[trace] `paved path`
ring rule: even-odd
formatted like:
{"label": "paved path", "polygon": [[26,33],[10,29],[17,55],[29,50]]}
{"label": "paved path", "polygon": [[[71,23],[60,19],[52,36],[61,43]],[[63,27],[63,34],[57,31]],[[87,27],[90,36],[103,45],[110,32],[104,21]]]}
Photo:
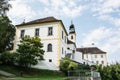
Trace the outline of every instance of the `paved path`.
{"label": "paved path", "polygon": [[0,75],[2,75],[8,77],[15,77],[15,75],[4,71],[0,70]]}

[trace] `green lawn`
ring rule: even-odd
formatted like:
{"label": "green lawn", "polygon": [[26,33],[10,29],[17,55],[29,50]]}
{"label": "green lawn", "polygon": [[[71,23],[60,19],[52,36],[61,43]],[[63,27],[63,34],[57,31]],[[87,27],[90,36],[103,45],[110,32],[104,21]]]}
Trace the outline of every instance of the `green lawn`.
{"label": "green lawn", "polygon": [[[26,69],[14,66],[0,66],[0,69],[11,73],[16,74],[17,77],[15,78],[6,78],[2,76],[0,76],[0,80],[64,80],[66,77],[62,72],[58,71],[47,70],[37,69],[32,68],[30,69]],[[20,71],[23,71],[23,77],[20,77]]]}
{"label": "green lawn", "polygon": [[34,77],[22,78],[23,77],[10,78],[0,77],[0,80],[65,80],[65,77],[52,76],[44,76],[40,77]]}
{"label": "green lawn", "polygon": [[8,80],[64,80],[66,78],[54,77],[45,77],[43,78],[12,78]]}

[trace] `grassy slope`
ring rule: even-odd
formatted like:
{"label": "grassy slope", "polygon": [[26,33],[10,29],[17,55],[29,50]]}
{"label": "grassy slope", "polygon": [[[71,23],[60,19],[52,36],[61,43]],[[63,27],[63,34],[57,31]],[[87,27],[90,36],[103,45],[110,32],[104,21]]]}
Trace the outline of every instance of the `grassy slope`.
{"label": "grassy slope", "polygon": [[[17,78],[10,78],[0,77],[0,80],[64,80],[65,77],[64,74],[58,71],[46,70],[37,69],[31,68],[33,69],[27,69],[14,66],[0,66],[0,69],[6,71],[17,75],[19,77]],[[23,77],[20,77],[20,73],[22,70],[23,74]]]}

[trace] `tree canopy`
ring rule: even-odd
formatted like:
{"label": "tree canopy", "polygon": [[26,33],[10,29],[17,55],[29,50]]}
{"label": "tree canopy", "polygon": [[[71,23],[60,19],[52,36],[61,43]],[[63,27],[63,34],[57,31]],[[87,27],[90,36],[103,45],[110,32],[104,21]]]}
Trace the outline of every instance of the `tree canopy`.
{"label": "tree canopy", "polygon": [[0,15],[5,15],[6,14],[6,10],[7,12],[11,6],[8,2],[11,0],[0,0]]}
{"label": "tree canopy", "polygon": [[119,63],[115,63],[117,64],[114,64],[102,67],[103,66],[97,66],[97,69],[100,73],[102,80],[120,80],[120,64]]}
{"label": "tree canopy", "polygon": [[17,49],[18,55],[18,61],[17,61],[20,66],[25,67],[31,67],[31,65],[36,65],[37,64],[39,60],[43,60],[44,50],[42,49],[43,45],[40,41],[41,41],[39,37],[32,37],[26,36],[22,38],[19,45],[18,44],[19,48]]}
{"label": "tree canopy", "polygon": [[15,34],[15,27],[16,26],[12,25],[12,23],[7,16],[0,16],[0,53],[1,53],[8,49],[12,49],[13,45],[13,42]]}

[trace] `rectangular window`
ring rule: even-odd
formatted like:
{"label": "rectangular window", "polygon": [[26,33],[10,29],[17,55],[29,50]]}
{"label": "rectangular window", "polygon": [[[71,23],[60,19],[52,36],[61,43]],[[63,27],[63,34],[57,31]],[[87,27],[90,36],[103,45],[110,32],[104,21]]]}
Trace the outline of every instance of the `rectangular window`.
{"label": "rectangular window", "polygon": [[62,40],[64,35],[63,32],[62,30],[62,32]]}
{"label": "rectangular window", "polygon": [[95,58],[97,58],[97,55],[95,55]]}
{"label": "rectangular window", "polygon": [[64,49],[62,47],[62,55],[64,53]]}
{"label": "rectangular window", "polygon": [[88,58],[88,54],[86,54],[86,58]]}
{"label": "rectangular window", "polygon": [[35,36],[39,36],[39,28],[38,28],[36,29],[35,30]]}
{"label": "rectangular window", "polygon": [[73,53],[75,53],[75,50],[73,50]]}
{"label": "rectangular window", "polygon": [[97,64],[99,64],[99,61],[96,61]]}
{"label": "rectangular window", "polygon": [[21,30],[20,38],[24,37],[25,31],[26,30]]}
{"label": "rectangular window", "polygon": [[104,64],[104,61],[101,61],[102,64]]}
{"label": "rectangular window", "polygon": [[48,36],[53,35],[53,27],[48,27]]}
{"label": "rectangular window", "polygon": [[101,55],[101,58],[103,58],[103,55]]}
{"label": "rectangular window", "polygon": [[66,35],[65,37],[65,44],[66,42]]}

